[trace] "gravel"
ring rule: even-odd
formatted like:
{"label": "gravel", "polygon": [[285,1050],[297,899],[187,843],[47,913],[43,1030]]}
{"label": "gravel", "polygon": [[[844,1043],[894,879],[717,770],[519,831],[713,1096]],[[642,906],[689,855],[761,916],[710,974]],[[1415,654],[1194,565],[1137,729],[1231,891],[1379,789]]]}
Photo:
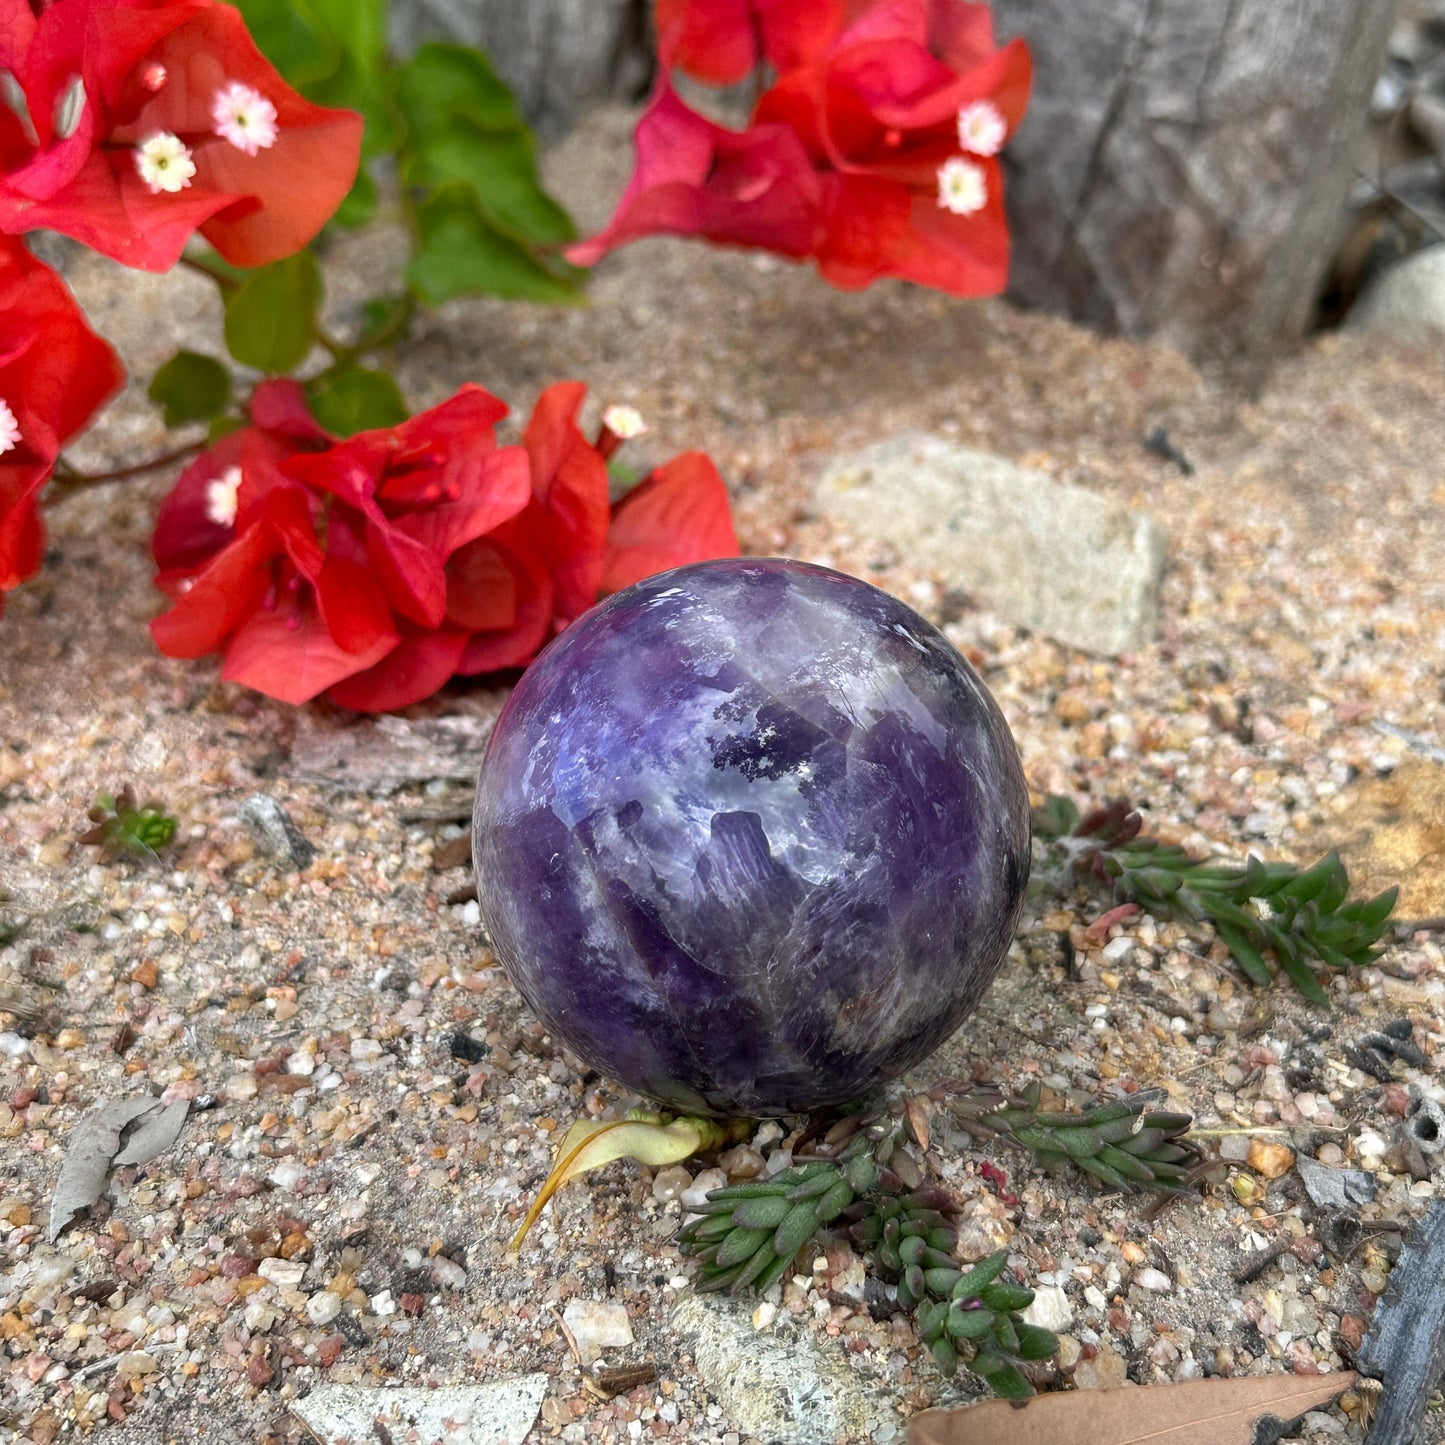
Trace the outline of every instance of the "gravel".
{"label": "gravel", "polygon": [[[51,550],[40,578],[8,599],[0,640],[0,939],[0,1078],[0,1393],[12,1427],[36,1444],[104,1428],[116,1442],[199,1438],[302,1442],[290,1405],[322,1385],[457,1386],[544,1373],[546,1394],[529,1440],[669,1439],[739,1445],[745,1433],[690,1341],[710,1316],[672,1239],[707,1172],[655,1189],[650,1171],[624,1163],[559,1193],[517,1258],[504,1248],[569,1122],[630,1104],[529,1019],[480,940],[463,870],[432,867],[466,794],[454,749],[430,780],[417,739],[446,719],[454,737],[482,738],[505,694],[460,686],[415,709],[394,735],[325,706],[290,710],[218,680],[215,667],[160,658],[143,625],[159,609],[144,543],[164,478],[72,498],[50,510]],[[589,408],[628,401],[650,420],[633,465],[704,446],[732,483],[745,547],[843,566],[934,617],[981,671],[1010,719],[1035,789],[1145,803],[1151,829],[1190,848],[1302,858],[1353,786],[1415,764],[1442,734],[1445,609],[1438,524],[1445,483],[1438,443],[1445,356],[1385,339],[1324,336],[1283,361],[1262,396],[1247,402],[1169,351],[1096,336],[995,302],[964,305],[899,285],[846,296],[767,258],[650,241],[603,265],[584,312],[459,301],[422,320],[401,369],[418,404],[475,378],[524,410],[543,383],[577,375],[594,384]],[[920,1088],[974,1069],[1062,1108],[1137,1086],[1162,1087],[1224,1158],[1195,1194],[1148,1215],[1148,1200],[1101,1195],[935,1126],[933,1161],[962,1204],[962,1249],[973,1259],[997,1248],[1064,1297],[1066,1379],[1085,1385],[1347,1367],[1405,1230],[1438,1192],[1438,1153],[1413,1166],[1402,1135],[1415,1098],[1438,1101],[1445,981],[1439,921],[1417,914],[1380,965],[1332,981],[1328,1015],[1284,989],[1255,993],[1205,932],[1140,914],[1088,933],[1101,908],[1080,898],[1038,898],[983,1008],[909,1081]],[[1108,663],[1008,626],[937,577],[815,518],[811,490],[834,453],[920,427],[1157,516],[1170,537],[1159,641]],[[764,1331],[747,1305],[735,1322],[754,1341],[810,1340],[848,1371],[870,1430],[899,1430],[914,1411],[978,1397],[972,1377],[941,1381],[904,1317],[873,1316],[852,1251],[834,1247],[775,1289]],[[143,379],[177,344],[214,342],[216,309],[196,278],[128,276],[84,256],[69,271],[99,327],[119,340],[139,378],[77,451],[82,465],[131,462],[165,444]],[[194,1106],[176,1145],[143,1168],[120,1168],[91,1217],[44,1241],[63,1152],[90,1108],[147,1090]],[[93,795],[130,779],[182,820],[160,863],[102,862],[75,841]],[[627,114],[608,111],[548,161],[556,190],[590,225],[625,179]],[[621,1309],[635,1343],[608,1349],[607,1365],[653,1364],[657,1378],[610,1397],[574,1359],[558,1316],[575,1300]],[[338,325],[378,286],[395,249],[384,231],[335,245],[326,264]],[[1345,1229],[1315,1206],[1279,1149],[1369,1174],[1376,1190]],[[265,852],[239,815],[256,792],[277,800],[316,852],[308,868]],[[399,750],[375,792],[295,762],[302,733],[312,756]],[[1352,1063],[1351,1047],[1405,1019],[1425,1066],[1387,1060],[1386,1081]],[[1298,1438],[1362,1441],[1365,1395],[1354,1390]],[[1141,444],[1158,424],[1195,465],[1188,477]],[[772,1169],[796,1136],[769,1124],[751,1143]]]}

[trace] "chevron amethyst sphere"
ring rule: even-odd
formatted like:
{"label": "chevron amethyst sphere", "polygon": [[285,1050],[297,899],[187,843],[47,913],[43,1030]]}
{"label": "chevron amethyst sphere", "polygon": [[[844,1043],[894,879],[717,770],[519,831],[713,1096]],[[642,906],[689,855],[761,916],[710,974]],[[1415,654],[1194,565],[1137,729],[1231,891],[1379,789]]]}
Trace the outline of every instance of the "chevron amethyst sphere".
{"label": "chevron amethyst sphere", "polygon": [[570,627],[522,677],[499,719],[481,770],[474,814],[474,854],[482,915],[505,970],[541,1021],[592,1067],[679,1111],[751,1116],[809,1110],[850,1100],[920,1061],[948,1037],[977,1002],[1007,953],[1030,866],[1027,793],[1011,732],[979,678],[934,627],[885,592],[840,573],[792,561],[739,558],[689,565],[650,578],[612,597]]}

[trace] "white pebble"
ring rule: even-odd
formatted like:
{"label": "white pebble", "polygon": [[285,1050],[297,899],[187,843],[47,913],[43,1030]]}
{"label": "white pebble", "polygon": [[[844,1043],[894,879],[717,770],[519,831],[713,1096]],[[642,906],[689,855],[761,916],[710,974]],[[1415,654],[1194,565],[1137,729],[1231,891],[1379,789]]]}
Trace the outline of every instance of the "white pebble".
{"label": "white pebble", "polygon": [[350,1045],[350,1055],[353,1060],[359,1062],[371,1062],[379,1058],[383,1052],[383,1046],[379,1041],[367,1038],[353,1039]]}
{"label": "white pebble", "polygon": [[441,1288],[460,1289],[466,1284],[467,1276],[466,1270],[454,1261],[444,1256],[439,1256],[432,1261],[431,1268],[432,1277]]}
{"label": "white pebble", "polygon": [[288,1159],[281,1162],[268,1176],[271,1183],[276,1187],[287,1192],[292,1192],[304,1176],[304,1170],[296,1160]]}
{"label": "white pebble", "polygon": [[397,1304],[388,1288],[370,1297],[369,1302],[372,1312],[379,1316],[389,1316],[397,1312]]}
{"label": "white pebble", "polygon": [[571,1299],[563,1310],[563,1318],[575,1341],[583,1364],[592,1364],[604,1349],[630,1346],[635,1340],[625,1306],[618,1302]]}
{"label": "white pebble", "polygon": [[301,1049],[291,1054],[286,1063],[286,1073],[294,1075],[309,1076],[314,1073],[316,1066],[316,1056],[307,1050]]}
{"label": "white pebble", "polygon": [[1073,1324],[1074,1312],[1063,1287],[1055,1285],[1040,1285],[1035,1291],[1035,1297],[1022,1316],[1027,1323],[1058,1333],[1066,1330]]}
{"label": "white pebble", "polygon": [[1150,1267],[1144,1267],[1135,1271],[1133,1278],[1133,1283],[1146,1290],[1157,1293],[1165,1293],[1171,1291],[1172,1283],[1168,1276],[1158,1269]]}
{"label": "white pebble", "polygon": [[777,1307],[770,1302],[764,1301],[755,1308],[752,1317],[753,1328],[757,1331],[762,1331],[771,1327],[777,1315]]}
{"label": "white pebble", "polygon": [[654,1198],[663,1203],[667,1203],[684,1196],[691,1187],[693,1182],[691,1173],[680,1165],[671,1165],[658,1170],[653,1180],[652,1191]]}
{"label": "white pebble", "polygon": [[268,1258],[260,1261],[257,1267],[257,1273],[263,1278],[283,1289],[293,1289],[302,1281],[306,1267],[304,1262],[277,1258]]}
{"label": "white pebble", "polygon": [[329,1323],[337,1317],[342,1307],[341,1297],[336,1291],[326,1290],[317,1293],[309,1298],[306,1305],[306,1312],[312,1323],[319,1326]]}
{"label": "white pebble", "polygon": [[718,1168],[709,1168],[698,1173],[693,1180],[691,1187],[682,1191],[679,1197],[683,1205],[688,1209],[700,1209],[707,1201],[708,1191],[725,1187],[728,1181],[725,1172]]}

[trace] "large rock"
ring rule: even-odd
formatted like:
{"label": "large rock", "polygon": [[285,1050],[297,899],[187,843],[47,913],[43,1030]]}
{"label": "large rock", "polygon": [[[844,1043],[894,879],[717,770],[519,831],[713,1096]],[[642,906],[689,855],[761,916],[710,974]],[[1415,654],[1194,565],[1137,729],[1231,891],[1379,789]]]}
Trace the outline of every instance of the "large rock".
{"label": "large rock", "polygon": [[686,1297],[672,1313],[674,1331],[688,1340],[703,1384],[716,1398],[729,1425],[751,1438],[790,1445],[834,1445],[838,1442],[865,1439],[879,1441],[895,1438],[897,1428],[864,1394],[840,1347],[820,1342],[789,1322],[766,1334],[754,1328],[749,1307],[718,1298]]}
{"label": "large rock", "polygon": [[1353,329],[1411,341],[1440,340],[1445,337],[1445,244],[1437,244],[1416,252],[1387,269],[1351,313],[1349,325]]}
{"label": "large rock", "polygon": [[1065,484],[991,454],[965,448],[926,434],[908,432],[833,461],[819,483],[817,497],[821,511],[841,529],[894,547],[902,559],[936,573],[946,583],[974,594],[1000,616],[1080,649],[1111,656],[1137,649],[1154,635],[1165,552],[1164,534],[1152,520],[1096,493]]}

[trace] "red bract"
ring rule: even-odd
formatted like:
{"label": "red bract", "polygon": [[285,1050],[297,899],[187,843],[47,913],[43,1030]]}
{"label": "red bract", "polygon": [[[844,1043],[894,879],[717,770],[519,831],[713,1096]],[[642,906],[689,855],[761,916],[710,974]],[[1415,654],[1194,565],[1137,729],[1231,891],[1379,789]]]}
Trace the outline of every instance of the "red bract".
{"label": "red bract", "polygon": [[[1021,40],[996,50],[989,8],[963,0],[900,0],[805,7],[755,0],[659,0],[658,20],[663,59],[713,79],[735,79],[769,34],[769,21],[797,42],[767,53],[785,71],[756,107],[746,132],[730,132],[687,110],[664,81],[637,131],[638,166],[609,227],[568,253],[579,264],[592,265],[609,250],[644,235],[667,232],[813,258],[826,279],[843,289],[858,289],[884,277],[901,277],[959,295],[994,294],[1007,282],[1008,242],[997,154],[1023,116],[1030,78],[1029,56]],[[718,47],[711,63],[705,53],[708,43]]]}
{"label": "red bract", "polygon": [[988,7],[951,0],[883,0],[842,33],[822,58],[783,77],[759,102],[754,121],[786,125],[799,136],[822,177],[823,205],[814,255],[825,278],[843,289],[857,289],[885,276],[896,276],[964,296],[1000,291],[1007,279],[1008,243],[997,154],[1023,116],[1030,78],[1030,56],[1021,40],[995,51]]}
{"label": "red bract", "polygon": [[807,61],[826,48],[843,22],[844,0],[656,0],[654,15],[659,60],[664,66],[713,84],[726,85],[744,80],[763,58],[783,72]]}
{"label": "red bract", "polygon": [[785,125],[757,125],[740,134],[721,127],[688,109],[664,79],[635,131],[637,166],[610,225],[596,236],[567,249],[568,258],[578,265],[592,265],[611,249],[644,236],[667,233],[702,237],[716,243],[760,248],[799,258],[812,248],[821,189],[812,163],[797,136]]}
{"label": "red bract", "polygon": [[651,472],[614,507],[609,504],[609,475],[603,455],[583,434],[576,420],[587,391],[583,383],[569,382],[551,386],[540,395],[525,433],[534,496],[525,509],[491,535],[470,545],[453,562],[459,583],[464,574],[473,599],[516,598],[515,612],[508,611],[509,631],[476,633],[464,656],[460,671],[474,673],[529,663],[547,642],[603,596],[659,571],[688,562],[738,554],[726,487],[711,461],[698,451],[683,454]]}
{"label": "red bract", "polygon": [[506,408],[479,387],[467,386],[452,400],[397,427],[336,441],[315,425],[294,382],[267,382],[254,395],[251,426],[225,438],[183,473],[161,512],[154,539],[158,585],[176,604],[151,626],[160,649],[179,658],[224,651],[224,676],[291,703],[324,694],[344,706],[372,712],[400,707],[434,693],[447,679],[524,665],[607,590],[664,567],[738,551],[723,483],[707,458],[691,452],[658,469],[612,510],[606,462],[576,425],[586,388],[567,382],[544,391],[525,432],[525,448],[496,446],[493,430]]}
{"label": "red bract", "polygon": [[351,112],[315,107],[290,89],[252,43],[238,10],[214,0],[57,0],[34,14],[29,0],[0,0],[0,231],[14,234],[41,227],[60,231],[127,265],[154,271],[170,267],[197,228],[233,264],[256,267],[294,253],[317,233],[348,191],[357,168],[363,120]]}
{"label": "red bract", "polygon": [[21,243],[0,236],[0,612],[5,594],[36,571],[43,551],[43,527],[35,504],[64,443],[84,428],[94,413],[124,380],[124,372],[113,349],[91,331],[61,278],[31,256]]}
{"label": "red bract", "polygon": [[193,657],[224,650],[224,676],[286,701],[303,702],[323,692],[345,705],[372,711],[398,707],[430,694],[454,673],[473,628],[449,608],[447,563],[455,553],[521,510],[530,494],[526,458],[520,447],[498,448],[492,431],[506,407],[479,387],[467,386],[448,402],[395,427],[334,442],[308,419],[295,383],[273,382],[259,387],[250,427],[225,439],[185,471],[163,509],[155,537],[157,585],[175,599],[174,608],[151,624],[158,646],[172,656]]}
{"label": "red bract", "polygon": [[697,561],[739,555],[726,487],[713,462],[702,452],[690,451],[655,469],[624,497],[614,510],[601,582],[602,593],[614,592],[657,572]]}

